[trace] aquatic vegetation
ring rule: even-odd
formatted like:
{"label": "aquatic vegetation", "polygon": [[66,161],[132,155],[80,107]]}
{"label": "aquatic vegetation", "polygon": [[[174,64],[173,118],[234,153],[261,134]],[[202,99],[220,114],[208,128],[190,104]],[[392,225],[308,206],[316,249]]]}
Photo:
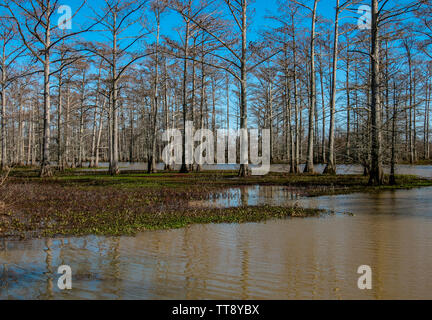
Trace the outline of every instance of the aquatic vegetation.
{"label": "aquatic vegetation", "polygon": [[0,237],[32,237],[66,235],[115,235],[132,234],[144,230],[179,228],[195,223],[226,223],[255,222],[275,218],[316,216],[324,212],[311,209],[265,206],[226,208],[195,207],[191,205],[192,201],[209,199],[229,188],[240,186],[263,185],[274,185],[283,186],[299,195],[306,196],[355,192],[362,191],[376,193],[377,189],[396,188],[408,188],[432,185],[432,181],[412,176],[397,176],[397,186],[369,187],[367,178],[359,175],[341,176],[273,174],[257,177],[238,178],[235,172],[201,172],[187,175],[169,172],[151,175],[141,172],[126,173],[113,177],[101,172],[96,173],[66,172],[58,176],[46,179],[41,179],[27,171],[19,170],[12,173],[7,186],[8,193],[14,196],[6,205],[7,209],[0,213]]}

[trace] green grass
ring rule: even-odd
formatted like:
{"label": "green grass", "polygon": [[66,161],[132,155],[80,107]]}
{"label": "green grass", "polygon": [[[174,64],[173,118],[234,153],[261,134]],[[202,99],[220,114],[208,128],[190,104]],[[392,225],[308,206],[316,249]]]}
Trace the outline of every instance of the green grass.
{"label": "green grass", "polygon": [[95,214],[82,213],[64,214],[55,215],[58,223],[40,232],[42,236],[74,235],[75,236],[91,234],[98,235],[132,235],[139,231],[152,230],[158,230],[182,228],[192,224],[257,222],[275,218],[300,217],[318,216],[324,214],[324,210],[262,206],[256,207],[245,207],[221,209],[190,210],[187,212],[178,212],[150,213],[142,212],[139,214],[135,215],[127,211],[116,212],[102,211]]}

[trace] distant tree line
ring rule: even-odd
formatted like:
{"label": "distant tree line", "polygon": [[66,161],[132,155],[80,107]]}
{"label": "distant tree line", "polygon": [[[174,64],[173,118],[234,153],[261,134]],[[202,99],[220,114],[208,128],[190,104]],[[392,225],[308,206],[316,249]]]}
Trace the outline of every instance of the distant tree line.
{"label": "distant tree line", "polygon": [[[155,173],[165,145],[161,132],[171,128],[185,129],[186,121],[193,121],[195,129],[243,128],[256,127],[270,129],[272,163],[287,162],[291,173],[300,173],[300,164],[307,163],[303,172],[314,173],[314,164],[326,163],[325,173],[335,174],[338,163],[362,164],[371,184],[384,184],[383,164],[391,165],[394,183],[394,164],[403,160],[410,163],[430,159],[430,118],[432,83],[432,5],[430,1],[386,1],[370,0],[362,15],[359,9],[365,3],[355,0],[335,0],[279,1],[276,13],[268,14],[269,25],[251,35],[253,24],[253,4],[246,0],[101,0],[102,6],[93,9],[85,2],[73,5],[78,9],[62,23],[75,22],[70,30],[56,20],[61,3],[57,0],[5,0],[0,6],[0,144],[0,164],[2,171],[11,166],[38,165],[41,177],[53,175],[53,168],[60,170],[70,167],[97,167],[101,161],[108,161],[111,175],[120,174],[119,162],[148,162],[148,173]],[[174,17],[180,22],[172,32],[163,32],[165,21]],[[182,172],[201,169],[200,165],[186,166],[184,147]],[[324,6],[330,4],[335,15],[330,19],[322,15]],[[82,26],[74,25],[79,15],[92,14]],[[241,165],[239,175],[250,175],[248,165]]]}

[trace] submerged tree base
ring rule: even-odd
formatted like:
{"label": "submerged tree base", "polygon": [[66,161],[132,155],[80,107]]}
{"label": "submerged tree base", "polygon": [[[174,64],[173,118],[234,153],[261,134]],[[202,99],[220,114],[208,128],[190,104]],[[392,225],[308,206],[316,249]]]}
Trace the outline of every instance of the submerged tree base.
{"label": "submerged tree base", "polygon": [[246,164],[241,164],[240,167],[238,174],[239,177],[246,177],[251,176],[251,171],[248,165]]}
{"label": "submerged tree base", "polygon": [[323,174],[334,175],[336,175],[336,168],[334,164],[332,164],[329,162],[326,166],[323,172]]}
{"label": "submerged tree base", "polygon": [[38,175],[42,178],[46,178],[54,176],[53,175],[52,168],[48,165],[43,165],[40,170],[40,174]]}

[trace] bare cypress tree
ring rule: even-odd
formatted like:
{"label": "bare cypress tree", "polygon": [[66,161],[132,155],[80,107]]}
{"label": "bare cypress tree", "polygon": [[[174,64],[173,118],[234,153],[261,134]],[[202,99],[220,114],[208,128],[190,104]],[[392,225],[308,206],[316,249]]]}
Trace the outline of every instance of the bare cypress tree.
{"label": "bare cypress tree", "polygon": [[[53,53],[62,42],[77,35],[88,31],[92,26],[87,28],[83,28],[79,31],[66,33],[61,31],[61,23],[53,21],[53,16],[58,10],[60,5],[58,0],[35,0],[30,3],[22,0],[8,0],[5,6],[8,11],[10,19],[15,22],[15,25],[21,40],[24,45],[31,53],[36,60],[43,65],[44,101],[43,132],[42,155],[40,163],[40,177],[52,176],[52,171],[50,165],[50,146],[51,132],[50,128],[51,114],[51,95],[50,91],[51,83],[51,75],[56,71],[51,70],[52,58]],[[84,4],[82,1],[70,20],[76,15]],[[23,19],[26,23],[22,24]]]}
{"label": "bare cypress tree", "polygon": [[160,0],[154,0],[151,4],[151,10],[154,16],[156,25],[156,31],[154,49],[154,71],[153,94],[153,98],[151,120],[151,139],[150,152],[148,158],[148,173],[153,173],[157,172],[156,165],[156,150],[157,128],[157,119],[160,100],[158,86],[159,88],[159,67],[160,59],[159,55],[160,35],[160,31],[161,15],[165,10],[167,5],[164,1]]}
{"label": "bare cypress tree", "polygon": [[109,46],[102,42],[97,46],[88,43],[86,49],[102,58],[108,66],[110,71],[109,79],[110,85],[110,97],[109,112],[110,116],[109,161],[109,174],[116,175],[120,174],[119,163],[119,119],[118,115],[119,109],[119,83],[125,73],[135,62],[153,53],[142,53],[135,49],[134,45],[146,35],[139,27],[140,32],[135,33],[135,36],[129,36],[125,34],[133,28],[139,26],[140,14],[145,4],[145,1],[109,0],[105,0],[105,4],[102,15],[95,12],[98,21],[103,27],[109,38]]}
{"label": "bare cypress tree", "polygon": [[291,1],[299,4],[311,12],[311,23],[310,46],[310,61],[309,70],[310,74],[309,85],[309,108],[308,131],[307,160],[306,165],[304,171],[306,173],[314,173],[314,122],[316,107],[316,81],[315,58],[315,50],[316,32],[317,10],[317,6],[320,0],[313,0],[313,4],[312,7],[305,5],[294,0]]}
{"label": "bare cypress tree", "polygon": [[383,184],[384,180],[384,176],[382,167],[381,150],[382,139],[381,130],[380,94],[379,87],[380,60],[379,45],[379,13],[378,0],[371,0],[372,15],[371,22],[371,53],[370,55],[371,63],[371,134],[372,138],[371,153],[370,184],[379,185]]}
{"label": "bare cypress tree", "polygon": [[[248,154],[248,118],[247,95],[247,81],[250,71],[269,59],[281,50],[277,50],[269,56],[262,59],[253,66],[249,66],[250,52],[247,38],[249,23],[248,19],[249,5],[248,0],[223,0],[228,11],[229,18],[232,22],[232,25],[225,19],[218,14],[218,10],[210,7],[204,16],[193,15],[185,10],[180,11],[181,14],[207,33],[224,48],[228,51],[228,55],[221,55],[217,53],[212,53],[213,56],[223,62],[218,64],[212,63],[206,63],[207,65],[227,71],[238,81],[239,87],[239,116],[241,133],[243,142],[242,147],[241,154],[246,158]],[[239,171],[239,176],[244,177],[250,175],[249,165],[247,159],[242,159]],[[232,32],[228,32],[227,29],[233,26],[237,29],[237,36],[232,36]],[[225,22],[225,28],[221,29],[216,21],[221,21]]]}
{"label": "bare cypress tree", "polygon": [[[384,182],[384,175],[382,165],[382,128],[381,105],[380,82],[380,25],[393,19],[409,12],[415,10],[419,7],[419,3],[414,2],[401,6],[392,7],[388,10],[383,9],[388,1],[384,1],[379,8],[380,2],[377,0],[371,0],[371,33],[370,42],[371,86],[371,162],[369,183],[373,185],[382,185]],[[410,96],[411,99],[411,91]]]}
{"label": "bare cypress tree", "polygon": [[183,68],[182,91],[182,101],[183,123],[182,150],[182,164],[180,170],[181,173],[188,173],[189,171],[188,167],[186,163],[186,127],[188,106],[187,97],[187,78],[188,68],[189,46],[191,22],[188,16],[191,14],[191,6],[192,4],[190,0],[183,10],[186,10],[186,15],[183,15],[185,26],[184,46],[183,55],[184,60],[183,63]]}
{"label": "bare cypress tree", "polygon": [[0,171],[7,169],[8,165],[7,146],[6,115],[7,95],[7,89],[20,75],[17,69],[17,61],[21,56],[25,50],[16,48],[13,44],[13,40],[15,39],[15,31],[13,25],[4,19],[0,19],[0,70],[1,74],[0,81],[0,90],[1,102],[0,117],[1,115],[0,124],[1,128],[0,133],[0,150],[1,154],[0,163]]}

